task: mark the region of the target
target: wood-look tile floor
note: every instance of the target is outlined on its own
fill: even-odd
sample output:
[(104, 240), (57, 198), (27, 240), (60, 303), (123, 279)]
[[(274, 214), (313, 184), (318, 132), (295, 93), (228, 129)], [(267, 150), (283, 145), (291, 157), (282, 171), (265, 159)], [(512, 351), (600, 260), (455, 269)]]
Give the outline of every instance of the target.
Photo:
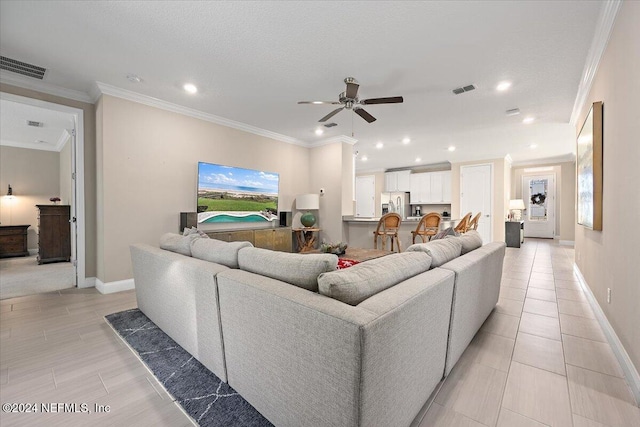
[(527, 239), (522, 248), (507, 248), (499, 303), (443, 384), (419, 426), (424, 427), (457, 426), (521, 427), (532, 426), (640, 426), (640, 413), (618, 363), (601, 329), (573, 272), (573, 248), (560, 246), (549, 240)]
[[(500, 302), (445, 382), (419, 426), (430, 426), (633, 426), (640, 425), (640, 412), (616, 361), (572, 271), (573, 249), (559, 246), (550, 241), (528, 239), (521, 249), (507, 248)], [(102, 296), (94, 289), (73, 289), (0, 301), (0, 403), (87, 403), (92, 411), (95, 404), (111, 407), (109, 413), (0, 414), (1, 427), (28, 425), (86, 425), (187, 426), (192, 424), (154, 378), (104, 321), (103, 315), (136, 307), (135, 294), (131, 291)]]

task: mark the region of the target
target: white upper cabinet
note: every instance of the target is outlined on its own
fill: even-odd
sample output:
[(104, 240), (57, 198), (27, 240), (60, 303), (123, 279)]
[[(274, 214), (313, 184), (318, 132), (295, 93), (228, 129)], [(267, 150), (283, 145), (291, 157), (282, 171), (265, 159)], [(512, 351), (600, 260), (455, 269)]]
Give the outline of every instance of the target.
[(410, 204), (436, 204), (451, 203), (451, 171), (442, 171), (440, 172), (414, 173), (410, 177)]
[(385, 175), (385, 192), (406, 192), (410, 191), (410, 183), (411, 171), (408, 170), (404, 171), (386, 172)]

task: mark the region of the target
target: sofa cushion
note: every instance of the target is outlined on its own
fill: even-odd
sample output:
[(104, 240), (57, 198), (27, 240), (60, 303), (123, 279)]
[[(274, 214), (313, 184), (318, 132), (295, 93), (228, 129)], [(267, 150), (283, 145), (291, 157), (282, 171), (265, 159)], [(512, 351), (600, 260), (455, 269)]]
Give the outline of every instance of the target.
[(332, 254), (300, 254), (280, 252), (258, 248), (242, 248), (238, 254), (238, 261), (240, 269), (279, 280), (316, 292), (318, 291), (318, 276), (322, 273), (336, 270), (338, 257)]
[(199, 259), (224, 265), (231, 268), (238, 268), (238, 253), (240, 249), (247, 247), (254, 247), (251, 243), (246, 241), (226, 242), (220, 240), (208, 238), (209, 239), (196, 239), (191, 242), (191, 252), (193, 257)]
[(432, 257), (431, 267), (438, 267), (447, 262), (460, 256), (462, 248), (462, 243), (456, 238), (446, 238), (448, 239), (443, 239), (412, 245), (407, 248), (406, 252), (425, 252)]
[(431, 264), (431, 258), (426, 253), (410, 253), (393, 254), (360, 263), (349, 268), (321, 274), (318, 279), (319, 293), (352, 305), (356, 305), (374, 295), (405, 280), (428, 270)]
[(465, 254), (481, 247), (482, 247), (483, 243), (481, 235), (475, 230), (471, 230), (457, 237), (451, 236), (447, 236), (447, 239), (456, 239), (460, 241), (462, 245), (461, 251), (461, 255)]
[(199, 229), (195, 227), (187, 228), (185, 227), (182, 234), (183, 236), (187, 236), (193, 234), (197, 234), (201, 237), (206, 239), (207, 238), (211, 238), (204, 231)]
[(183, 236), (179, 234), (173, 233), (166, 233), (160, 237), (160, 248), (166, 250), (178, 253), (187, 256), (191, 256), (191, 248), (190, 246), (192, 241), (200, 238), (199, 234), (191, 234), (187, 236)]

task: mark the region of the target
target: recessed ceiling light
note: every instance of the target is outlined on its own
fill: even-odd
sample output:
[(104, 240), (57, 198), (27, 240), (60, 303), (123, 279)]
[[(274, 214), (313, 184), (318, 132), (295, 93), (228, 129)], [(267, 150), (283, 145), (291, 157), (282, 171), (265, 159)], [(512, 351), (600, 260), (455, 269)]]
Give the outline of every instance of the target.
[(324, 133), (323, 129), (319, 128), (318, 127), (315, 131), (315, 134), (318, 135), (318, 136), (323, 134)]
[(501, 91), (505, 91), (509, 89), (511, 87), (512, 83), (508, 81), (505, 81), (501, 82), (497, 85), (496, 90)]
[(312, 104), (316, 104), (316, 105), (324, 103), (321, 101), (312, 101)]
[(378, 142), (376, 145), (377, 150), (378, 149), (382, 149), (384, 145), (382, 142)]
[(421, 158), (419, 157), (418, 156), (415, 160), (415, 162), (421, 162)]
[(529, 145), (530, 150), (531, 149), (533, 149), (537, 148), (537, 144), (533, 143)]
[(368, 160), (367, 156), (363, 156), (361, 159), (363, 162)]
[(448, 149), (448, 151), (452, 152), (456, 150), (456, 147), (454, 146), (449, 146)]
[(197, 93), (198, 90), (196, 86), (190, 83), (188, 83), (183, 86), (183, 87), (185, 91), (191, 94), (193, 94)]
[(131, 82), (134, 83), (139, 83), (143, 80), (140, 77), (135, 74), (127, 74), (126, 78)]
[(406, 137), (402, 140), (403, 144), (409, 144), (411, 141), (411, 139), (407, 137)]
[(523, 119), (522, 123), (526, 124), (530, 124), (534, 122), (535, 119), (532, 117), (527, 117)]

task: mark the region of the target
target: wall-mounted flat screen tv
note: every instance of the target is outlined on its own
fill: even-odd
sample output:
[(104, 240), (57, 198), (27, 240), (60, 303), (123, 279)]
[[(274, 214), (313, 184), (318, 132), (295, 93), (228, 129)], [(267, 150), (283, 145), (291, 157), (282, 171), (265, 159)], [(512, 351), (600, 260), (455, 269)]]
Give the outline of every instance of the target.
[(276, 173), (198, 162), (198, 178), (197, 201), (198, 223), (249, 222), (269, 222), (277, 220), (279, 177)]

